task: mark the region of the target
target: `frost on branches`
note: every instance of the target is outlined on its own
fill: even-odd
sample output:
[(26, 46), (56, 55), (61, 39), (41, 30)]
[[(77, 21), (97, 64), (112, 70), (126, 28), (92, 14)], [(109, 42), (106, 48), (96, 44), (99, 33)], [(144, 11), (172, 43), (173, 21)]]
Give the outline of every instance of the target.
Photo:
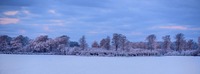
[(62, 55), (73, 55), (94, 56), (200, 56), (200, 38), (199, 36), (197, 40), (191, 40), (193, 39), (186, 40), (184, 36), (184, 34), (180, 33), (175, 36), (175, 41), (171, 41), (171, 39), (170, 35), (167, 35), (162, 37), (163, 41), (158, 41), (156, 40), (156, 36), (153, 34), (147, 36), (145, 42), (132, 42), (128, 40), (126, 36), (122, 34), (114, 33), (111, 39), (109, 36), (108, 36), (100, 40), (99, 42), (95, 40), (94, 41), (91, 45), (91, 48), (88, 44), (86, 38), (84, 35), (77, 41), (70, 41), (70, 37), (66, 35), (60, 36), (53, 39), (48, 37), (47, 35), (38, 36), (37, 38), (33, 39), (31, 39), (25, 36), (21, 35), (20, 35), (16, 37), (10, 37), (6, 35), (1, 35), (0, 38), (0, 53), (7, 54), (41, 54)]

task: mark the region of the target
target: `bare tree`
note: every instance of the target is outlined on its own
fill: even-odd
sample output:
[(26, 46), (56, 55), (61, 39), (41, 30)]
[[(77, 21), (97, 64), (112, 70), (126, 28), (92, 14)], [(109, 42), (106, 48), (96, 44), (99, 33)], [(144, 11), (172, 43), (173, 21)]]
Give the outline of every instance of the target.
[(113, 46), (114, 45), (116, 52), (120, 46), (120, 40), (121, 34), (114, 33), (113, 35), (112, 42)]
[(127, 46), (127, 41), (126, 36), (123, 36), (123, 34), (120, 38), (120, 42), (122, 50), (125, 50), (126, 44)]
[(148, 43), (148, 49), (152, 50), (155, 49), (156, 49), (156, 36), (153, 34), (149, 35), (146, 39), (148, 41), (147, 45)]
[(106, 39), (102, 39), (100, 42), (100, 47), (103, 48), (104, 48), (104, 47), (106, 43)]
[(171, 46), (171, 42), (170, 35), (167, 35), (162, 38), (164, 40), (163, 44), (163, 48), (166, 50), (169, 50)]
[(101, 48), (104, 48), (108, 50), (110, 49), (110, 37), (108, 35), (107, 38), (101, 40), (100, 45)]
[(113, 35), (112, 42), (114, 46), (116, 51), (119, 49), (117, 48), (121, 48), (123, 52), (124, 48), (125, 49), (127, 41), (126, 36), (125, 36), (121, 34), (114, 33)]
[(145, 42), (135, 42), (134, 44), (134, 48), (147, 49), (147, 46)]
[(175, 42), (176, 46), (176, 50), (178, 51), (182, 51), (180, 50), (184, 49), (184, 41), (185, 43), (184, 38), (184, 34), (180, 33), (176, 35), (175, 39), (177, 40)]
[(188, 39), (187, 45), (187, 49), (190, 50), (194, 48), (194, 44), (195, 44), (193, 40), (191, 38), (189, 41)]
[(106, 41), (105, 47), (108, 51), (110, 48), (110, 38), (111, 37), (107, 36)]
[(92, 48), (99, 48), (99, 45), (97, 41), (94, 41), (92, 44)]
[(80, 48), (83, 50), (85, 50), (88, 46), (87, 42), (86, 44), (86, 39), (84, 35), (80, 38), (79, 42), (80, 44)]

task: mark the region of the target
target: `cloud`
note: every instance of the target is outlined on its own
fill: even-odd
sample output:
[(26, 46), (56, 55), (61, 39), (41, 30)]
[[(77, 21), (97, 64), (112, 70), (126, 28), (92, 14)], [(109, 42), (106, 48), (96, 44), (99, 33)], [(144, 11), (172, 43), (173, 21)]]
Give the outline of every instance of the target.
[(52, 22), (58, 23), (62, 23), (64, 21), (62, 20), (49, 20)]
[(26, 10), (21, 11), (25, 14), (30, 15), (31, 14), (30, 11)]
[(64, 24), (69, 24), (71, 22), (65, 22), (62, 20), (50, 20), (51, 24), (48, 25), (52, 25), (59, 26), (64, 26)]
[(12, 15), (16, 15), (20, 12), (18, 11), (9, 11), (2, 13), (5, 15), (14, 16)]
[(184, 26), (180, 26), (175, 25), (171, 26), (160, 26), (157, 28), (164, 29), (169, 29), (182, 30), (187, 30), (188, 28)]
[(44, 26), (43, 29), (44, 31), (51, 32), (52, 31), (48, 26)]
[(20, 30), (19, 31), (20, 34), (25, 34), (26, 32), (27, 31), (22, 29)]
[(48, 12), (52, 14), (56, 14), (56, 11), (52, 9), (48, 10)]
[(96, 30), (87, 31), (87, 34), (102, 34), (109, 33), (109, 31), (105, 30), (100, 30), (96, 29)]
[(186, 26), (174, 25), (169, 25), (167, 26), (161, 26), (151, 28), (153, 29), (166, 29), (179, 30), (200, 30), (200, 28), (198, 27), (195, 28), (190, 26)]
[(17, 24), (20, 20), (21, 19), (15, 18), (0, 18), (0, 23), (1, 25), (12, 24)]

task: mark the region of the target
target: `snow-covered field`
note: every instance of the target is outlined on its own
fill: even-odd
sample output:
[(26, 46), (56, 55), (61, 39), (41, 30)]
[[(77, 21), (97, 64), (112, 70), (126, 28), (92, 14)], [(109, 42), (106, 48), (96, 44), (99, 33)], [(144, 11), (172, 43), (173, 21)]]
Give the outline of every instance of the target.
[(78, 56), (74, 56), (54, 55), (26, 55), (0, 54), (0, 74), (200, 74), (200, 57), (186, 56), (173, 56), (153, 57), (94, 57)]

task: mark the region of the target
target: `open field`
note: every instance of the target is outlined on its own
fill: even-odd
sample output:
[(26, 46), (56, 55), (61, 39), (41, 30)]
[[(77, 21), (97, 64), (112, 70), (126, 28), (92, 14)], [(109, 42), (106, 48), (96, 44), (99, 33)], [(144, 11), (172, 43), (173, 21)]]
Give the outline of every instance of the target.
[(200, 57), (186, 56), (174, 56), (154, 57), (98, 57), (92, 56), (94, 57), (74, 56), (53, 55), (24, 55), (4, 54), (0, 54), (0, 74), (200, 74)]

